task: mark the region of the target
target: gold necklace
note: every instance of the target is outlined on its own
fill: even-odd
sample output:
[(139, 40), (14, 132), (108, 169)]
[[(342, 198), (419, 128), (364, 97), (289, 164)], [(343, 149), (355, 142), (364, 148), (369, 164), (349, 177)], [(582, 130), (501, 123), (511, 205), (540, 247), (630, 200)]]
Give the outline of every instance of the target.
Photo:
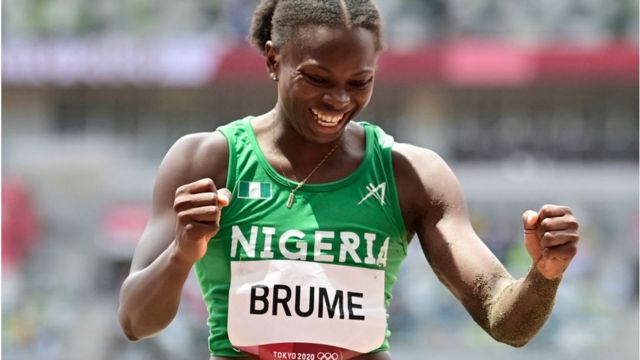
[[(334, 146), (323, 158), (311, 171), (298, 185), (292, 188), (288, 181), (287, 183), (290, 193), (286, 204), (287, 208), (291, 208), (293, 204), (295, 193), (296, 191), (306, 184), (306, 183), (310, 178), (325, 162), (337, 149), (341, 143), (344, 135), (342, 135), (339, 140)], [(272, 129), (272, 134), (274, 145), (273, 153), (276, 153), (277, 144), (275, 136), (275, 126)], [(285, 180), (288, 180), (286, 173), (281, 165), (279, 167), (282, 174), (285, 178)], [(284, 153), (281, 154), (284, 156)]]

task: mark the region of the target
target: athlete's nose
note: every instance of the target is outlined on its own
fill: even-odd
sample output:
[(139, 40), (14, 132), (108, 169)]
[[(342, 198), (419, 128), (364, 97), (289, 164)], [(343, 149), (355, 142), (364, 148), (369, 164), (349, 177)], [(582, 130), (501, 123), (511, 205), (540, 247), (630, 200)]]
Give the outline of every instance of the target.
[(351, 98), (347, 91), (343, 88), (334, 88), (324, 94), (323, 100), (335, 110), (342, 110), (347, 107), (351, 103)]

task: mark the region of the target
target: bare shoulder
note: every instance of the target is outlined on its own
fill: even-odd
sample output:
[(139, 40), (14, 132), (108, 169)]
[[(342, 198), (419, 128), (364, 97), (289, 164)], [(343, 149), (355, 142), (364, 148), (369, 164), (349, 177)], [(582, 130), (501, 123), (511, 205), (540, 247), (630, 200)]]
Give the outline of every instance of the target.
[(207, 177), (213, 179), (217, 186), (221, 187), (225, 185), (229, 153), (227, 140), (220, 132), (209, 132), (195, 133), (186, 135), (177, 140), (168, 152), (161, 166), (161, 173), (163, 173), (162, 168), (167, 166), (170, 170), (169, 172), (182, 178), (177, 181), (187, 183)]
[(393, 147), (393, 161), (395, 175), (402, 211), (409, 229), (416, 230), (417, 222), (427, 214), (433, 214), (433, 210), (449, 202), (452, 197), (456, 198), (459, 187), (457, 179), (444, 159), (434, 151), (414, 145), (403, 143), (395, 143)]
[(131, 268), (132, 272), (145, 268), (165, 250), (173, 240), (175, 225), (175, 213), (173, 208), (176, 191), (179, 187), (204, 178), (211, 178), (218, 188), (225, 186), (229, 153), (227, 140), (221, 133), (215, 132), (197, 133), (186, 135), (177, 140), (169, 150), (160, 165), (154, 184), (151, 216), (135, 250)]
[(399, 164), (402, 165), (408, 166), (415, 169), (416, 174), (421, 175), (433, 175), (439, 171), (444, 170), (444, 168), (448, 167), (442, 157), (432, 150), (405, 143), (394, 143), (393, 150), (393, 160)]

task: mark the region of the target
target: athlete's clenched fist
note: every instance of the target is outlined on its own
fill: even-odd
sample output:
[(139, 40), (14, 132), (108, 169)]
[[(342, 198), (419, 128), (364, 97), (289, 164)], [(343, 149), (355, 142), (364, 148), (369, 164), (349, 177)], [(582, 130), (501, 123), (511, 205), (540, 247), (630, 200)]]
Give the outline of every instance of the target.
[(213, 180), (206, 178), (181, 186), (176, 190), (173, 208), (176, 214), (176, 236), (175, 241), (182, 259), (194, 263), (205, 255), (207, 248), (208, 241), (218, 232), (221, 213), (221, 209), (229, 204), (231, 195), (228, 189), (217, 190)]
[(528, 210), (523, 215), (523, 221), (525, 232), (525, 245), (539, 272), (548, 279), (555, 279), (560, 278), (577, 252), (577, 247), (579, 240), (578, 228), (579, 224), (577, 220), (573, 215), (571, 209), (565, 206), (549, 205), (544, 205), (539, 212)]

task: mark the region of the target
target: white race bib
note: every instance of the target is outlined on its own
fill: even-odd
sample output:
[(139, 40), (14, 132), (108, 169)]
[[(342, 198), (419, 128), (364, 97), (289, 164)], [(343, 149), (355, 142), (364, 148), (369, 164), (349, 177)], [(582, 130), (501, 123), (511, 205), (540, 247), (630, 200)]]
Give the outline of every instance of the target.
[(337, 360), (346, 359), (377, 349), (384, 342), (387, 325), (384, 303), (384, 271), (343, 265), (287, 260), (261, 260), (257, 261), (231, 261), (231, 278), (228, 313), (228, 332), (230, 341), (237, 349), (257, 355), (262, 359)]

